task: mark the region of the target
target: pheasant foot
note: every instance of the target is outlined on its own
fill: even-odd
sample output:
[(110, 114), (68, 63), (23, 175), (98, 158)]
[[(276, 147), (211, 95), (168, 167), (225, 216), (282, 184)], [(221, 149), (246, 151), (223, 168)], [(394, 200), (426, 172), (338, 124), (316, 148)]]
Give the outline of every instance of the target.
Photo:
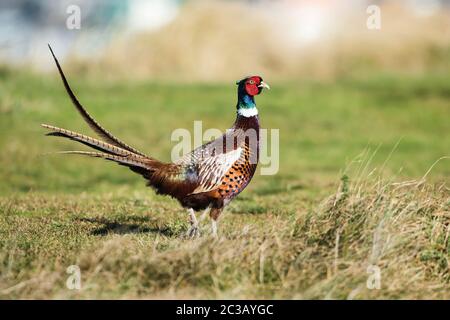
[(189, 209), (189, 221), (191, 225), (186, 234), (186, 236), (190, 238), (194, 238), (200, 236), (200, 232), (199, 225), (197, 220), (193, 209), (191, 209), (193, 208)]

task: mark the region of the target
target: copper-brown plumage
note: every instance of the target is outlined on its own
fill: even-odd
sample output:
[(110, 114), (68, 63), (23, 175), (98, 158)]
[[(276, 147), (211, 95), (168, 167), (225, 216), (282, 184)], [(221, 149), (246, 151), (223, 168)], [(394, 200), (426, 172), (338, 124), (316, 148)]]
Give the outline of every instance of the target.
[(80, 103), (71, 89), (58, 61), (49, 45), (51, 52), (66, 90), (77, 110), (90, 127), (99, 135), (100, 139), (96, 139), (76, 132), (49, 125), (41, 125), (51, 131), (47, 135), (67, 138), (93, 148), (96, 152), (80, 151), (67, 151), (61, 153), (84, 155), (106, 159), (127, 167), (146, 178), (148, 185), (155, 189), (158, 194), (168, 195), (178, 200), (182, 206), (189, 209), (191, 228), (188, 233), (192, 236), (198, 234), (198, 226), (194, 211), (205, 209), (209, 208), (213, 224), (213, 235), (216, 231), (216, 221), (224, 207), (246, 187), (254, 175), (259, 157), (259, 121), (253, 96), (260, 93), (263, 87), (268, 87), (259, 76), (249, 77), (240, 81), (238, 88), (238, 113), (234, 125), (221, 137), (198, 148), (187, 154), (180, 159), (171, 163), (165, 163), (151, 157), (121, 141), (100, 125), (86, 110)]

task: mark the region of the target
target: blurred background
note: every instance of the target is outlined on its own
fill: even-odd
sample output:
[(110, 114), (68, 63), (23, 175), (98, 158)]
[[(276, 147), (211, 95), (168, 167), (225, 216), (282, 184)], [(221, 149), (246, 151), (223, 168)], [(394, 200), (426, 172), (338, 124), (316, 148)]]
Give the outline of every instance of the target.
[[(350, 75), (364, 75), (370, 70), (408, 73), (419, 73), (430, 70), (448, 72), (450, 59), (450, 0), (346, 0), (258, 0), (236, 1), (142, 0), (49, 0), (45, 1), (27, 0), (1, 0), (0, 5), (0, 63), (26, 67), (43, 73), (54, 68), (45, 44), (50, 43), (63, 61), (70, 63), (73, 72), (102, 73), (102, 77), (121, 77), (165, 79), (183, 81), (229, 81), (250, 73), (259, 73), (270, 79), (283, 79), (298, 78), (327, 80)], [(381, 28), (370, 30), (367, 26), (369, 5), (378, 5), (381, 10)], [(72, 14), (71, 5), (79, 6), (81, 17), (79, 29), (69, 29), (66, 25)]]
[[(280, 129), (280, 172), (275, 176), (255, 178), (250, 187), (267, 192), (300, 186), (329, 192), (348, 165), (369, 158), (375, 168), (382, 169), (391, 177), (420, 178), (433, 166), (426, 178), (449, 181), (450, 167), (444, 157), (450, 154), (450, 1), (434, 0), (375, 1), (301, 0), (204, 1), (198, 0), (61, 0), (0, 0), (0, 176), (5, 183), (0, 186), (3, 192), (110, 190), (112, 186), (143, 185), (140, 178), (100, 161), (41, 155), (50, 152), (78, 148), (70, 142), (44, 138), (39, 123), (47, 123), (91, 134), (73, 109), (57, 74), (47, 43), (52, 45), (75, 92), (93, 116), (108, 129), (128, 143), (161, 160), (169, 161), (171, 149), (176, 143), (170, 141), (171, 132), (179, 127), (193, 130), (194, 120), (203, 120), (203, 129), (214, 128), (225, 130), (234, 122), (236, 98), (235, 81), (251, 74), (260, 74), (273, 88), (257, 98), (263, 128)], [(377, 19), (375, 7), (379, 9), (379, 27), (372, 28)]]

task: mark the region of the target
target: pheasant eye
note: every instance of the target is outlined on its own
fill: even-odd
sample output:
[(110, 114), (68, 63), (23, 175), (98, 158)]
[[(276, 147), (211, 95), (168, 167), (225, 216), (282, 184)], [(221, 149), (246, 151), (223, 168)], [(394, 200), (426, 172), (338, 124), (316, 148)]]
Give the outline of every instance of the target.
[(254, 84), (255, 84), (254, 80), (249, 80), (249, 84), (253, 85)]

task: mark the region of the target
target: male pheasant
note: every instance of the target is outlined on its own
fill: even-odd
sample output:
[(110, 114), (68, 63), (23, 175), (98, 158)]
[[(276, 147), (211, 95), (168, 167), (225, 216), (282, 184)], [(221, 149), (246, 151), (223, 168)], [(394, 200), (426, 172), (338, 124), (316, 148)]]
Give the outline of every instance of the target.
[(68, 83), (59, 63), (49, 45), (51, 52), (66, 90), (74, 105), (85, 121), (99, 136), (102, 140), (95, 139), (85, 135), (50, 125), (42, 124), (44, 128), (51, 130), (47, 135), (67, 138), (81, 143), (97, 150), (96, 152), (78, 151), (68, 151), (60, 153), (77, 154), (106, 159), (127, 167), (144, 177), (147, 181), (148, 185), (155, 189), (158, 194), (168, 195), (178, 200), (183, 207), (188, 209), (191, 227), (188, 231), (188, 236), (193, 237), (199, 234), (198, 224), (194, 211), (208, 210), (212, 221), (212, 235), (217, 236), (217, 220), (223, 209), (228, 203), (244, 190), (254, 175), (259, 158), (259, 124), (258, 113), (253, 96), (260, 94), (263, 88), (271, 89), (259, 76), (251, 76), (237, 82), (238, 88), (237, 117), (232, 127), (220, 137), (195, 149), (178, 160), (171, 163), (165, 163), (146, 155), (118, 139), (105, 129), (88, 113), (75, 96)]

